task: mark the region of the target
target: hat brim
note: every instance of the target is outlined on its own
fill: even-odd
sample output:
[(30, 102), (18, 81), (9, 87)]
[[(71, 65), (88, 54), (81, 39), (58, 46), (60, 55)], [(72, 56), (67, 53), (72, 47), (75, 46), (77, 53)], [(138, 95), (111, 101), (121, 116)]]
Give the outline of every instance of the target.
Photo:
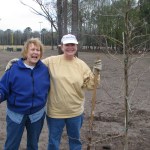
[(62, 44), (70, 44), (70, 43), (74, 44), (78, 44), (78, 42), (74, 40), (66, 40), (62, 42), (64, 43)]

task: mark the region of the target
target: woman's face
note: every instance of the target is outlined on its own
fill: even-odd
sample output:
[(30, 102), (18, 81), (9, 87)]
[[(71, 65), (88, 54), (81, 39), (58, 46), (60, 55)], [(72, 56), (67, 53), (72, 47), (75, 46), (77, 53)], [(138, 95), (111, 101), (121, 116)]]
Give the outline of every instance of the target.
[(32, 43), (31, 43), (28, 48), (27, 57), (26, 55), (27, 60), (26, 58), (25, 63), (31, 66), (35, 66), (36, 64), (40, 59), (41, 55), (40, 46), (37, 46)]
[(67, 44), (63, 44), (62, 47), (62, 51), (63, 51), (65, 56), (67, 57), (71, 57), (70, 58), (75, 56), (75, 55), (77, 51), (77, 44), (69, 43)]

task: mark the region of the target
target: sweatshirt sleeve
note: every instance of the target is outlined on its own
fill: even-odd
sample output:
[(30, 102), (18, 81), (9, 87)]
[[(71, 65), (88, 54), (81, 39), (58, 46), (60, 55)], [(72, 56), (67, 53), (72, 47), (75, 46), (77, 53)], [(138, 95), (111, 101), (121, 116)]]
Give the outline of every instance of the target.
[(48, 68), (49, 65), (50, 57), (46, 57), (48, 58), (42, 59), (42, 61)]
[[(91, 90), (94, 88), (95, 82), (94, 84), (95, 80), (94, 82), (95, 79), (95, 75), (94, 74), (88, 66), (88, 65), (85, 64), (83, 74), (83, 88), (90, 90)], [(98, 74), (98, 77), (96, 83), (97, 81), (97, 85), (101, 84), (100, 83), (100, 74)]]
[(0, 80), (0, 102), (2, 102), (6, 100), (9, 94), (9, 72), (10, 72), (8, 69)]

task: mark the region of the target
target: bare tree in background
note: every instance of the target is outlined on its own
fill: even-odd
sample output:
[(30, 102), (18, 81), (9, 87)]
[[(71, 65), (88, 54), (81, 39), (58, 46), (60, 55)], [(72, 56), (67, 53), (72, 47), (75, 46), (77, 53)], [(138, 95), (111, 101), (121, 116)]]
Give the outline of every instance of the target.
[[(78, 34), (79, 36), (78, 30), (79, 26), (78, 21), (78, 11), (79, 13), (78, 4), (78, 0), (72, 0), (72, 16), (71, 29), (71, 33), (75, 35), (77, 38), (79, 42), (79, 37)], [(76, 53), (76, 56), (78, 56), (78, 50)], [(78, 45), (78, 49), (81, 49), (79, 47), (79, 43)]]
[(78, 0), (72, 0), (72, 20), (71, 33), (75, 35), (76, 37), (78, 34)]
[[(62, 4), (62, 0), (57, 0), (57, 19), (58, 33), (58, 44), (62, 43), (61, 42), (62, 32), (62, 8), (63, 10), (62, 6), (63, 8)], [(60, 53), (60, 52), (59, 51), (59, 53)]]
[[(20, 1), (22, 4), (30, 8), (33, 12), (34, 13), (38, 15), (42, 16), (48, 20), (50, 22), (52, 30), (54, 27), (54, 29), (57, 33), (58, 37), (57, 44), (59, 45), (61, 41), (61, 39), (63, 35), (68, 33), (67, 27), (68, 23), (68, 0), (57, 0), (56, 7), (58, 9), (54, 10), (57, 12), (53, 12), (53, 10), (51, 8), (53, 7), (51, 2), (45, 2), (41, 0), (35, 0), (33, 1), (39, 5), (42, 12), (39, 11), (34, 8), (33, 7), (26, 4), (22, 1)], [(78, 39), (78, 0), (72, 0), (72, 5), (71, 11), (72, 9), (71, 29), (71, 33), (77, 36)], [(62, 52), (59, 47), (58, 53), (61, 54)], [(54, 14), (57, 14), (57, 17), (54, 17)]]
[(67, 12), (68, 0), (62, 0), (64, 1), (60, 0), (57, 0), (57, 15), (58, 23), (57, 21), (58, 27), (58, 53), (61, 54), (63, 53), (61, 49), (60, 43), (61, 45), (61, 39), (64, 34), (67, 34)]
[(67, 22), (68, 18), (67, 20), (68, 12), (68, 0), (62, 0), (64, 1), (60, 0), (57, 0), (57, 18), (58, 22), (57, 20), (58, 30), (58, 44), (60, 44), (61, 39), (63, 35), (68, 33), (67, 26)]
[(63, 11), (62, 9), (63, 13), (63, 32), (62, 30), (63, 35), (68, 33), (67, 27), (68, 15), (68, 0), (63, 0)]

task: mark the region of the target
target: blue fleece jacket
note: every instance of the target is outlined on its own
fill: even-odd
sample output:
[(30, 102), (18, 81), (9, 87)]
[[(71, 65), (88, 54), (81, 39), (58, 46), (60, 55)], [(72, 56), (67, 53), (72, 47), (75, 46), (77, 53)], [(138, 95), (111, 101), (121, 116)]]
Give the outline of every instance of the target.
[(30, 69), (25, 66), (22, 59), (20, 59), (20, 60), (13, 64), (11, 68), (5, 72), (3, 76), (0, 81), (0, 91), (1, 97), (0, 102), (7, 100), (7, 107), (12, 111), (22, 114), (32, 114), (38, 111), (44, 107), (46, 103), (47, 98), (50, 87), (50, 77), (48, 69), (40, 60), (36, 65), (33, 70)]

